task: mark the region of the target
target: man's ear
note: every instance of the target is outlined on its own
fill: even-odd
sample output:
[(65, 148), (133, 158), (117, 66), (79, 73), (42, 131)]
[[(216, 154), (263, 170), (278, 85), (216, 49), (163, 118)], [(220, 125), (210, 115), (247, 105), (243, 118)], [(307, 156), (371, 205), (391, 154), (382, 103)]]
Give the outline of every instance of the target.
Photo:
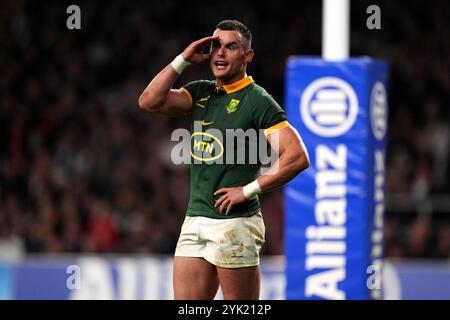
[(253, 49), (249, 49), (245, 54), (245, 61), (247, 64), (251, 62), (254, 56), (254, 51)]

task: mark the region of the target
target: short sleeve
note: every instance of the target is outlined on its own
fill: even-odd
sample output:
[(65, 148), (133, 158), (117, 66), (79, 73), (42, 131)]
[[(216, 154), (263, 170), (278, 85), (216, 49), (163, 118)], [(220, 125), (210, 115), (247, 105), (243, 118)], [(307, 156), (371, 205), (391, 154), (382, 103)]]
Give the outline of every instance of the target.
[(286, 114), (279, 104), (268, 94), (263, 94), (257, 98), (253, 105), (254, 109), (254, 122), (257, 129), (264, 129), (265, 136), (267, 136), (276, 131), (288, 126), (287, 118)]
[(189, 83), (181, 87), (181, 90), (190, 96), (191, 104), (193, 103), (201, 97), (202, 97), (203, 93), (206, 92), (211, 85), (211, 81), (205, 80), (197, 80)]

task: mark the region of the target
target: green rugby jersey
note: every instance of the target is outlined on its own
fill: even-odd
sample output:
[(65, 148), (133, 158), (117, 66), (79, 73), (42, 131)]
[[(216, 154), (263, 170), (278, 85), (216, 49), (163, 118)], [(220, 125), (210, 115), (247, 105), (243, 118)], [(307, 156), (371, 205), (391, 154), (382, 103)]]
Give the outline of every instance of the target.
[[(213, 207), (215, 202), (222, 194), (214, 196), (214, 192), (221, 188), (243, 186), (256, 179), (261, 165), (259, 159), (255, 162), (255, 146), (258, 146), (258, 138), (261, 131), (267, 136), (273, 132), (288, 126), (285, 113), (275, 100), (260, 86), (253, 82), (252, 77), (248, 76), (234, 83), (217, 88), (215, 81), (201, 80), (192, 82), (182, 87), (182, 91), (188, 96), (192, 104), (190, 186), (190, 197), (186, 216), (203, 216), (212, 218), (221, 219), (252, 216), (260, 210), (259, 200), (256, 198), (235, 206), (229, 215), (221, 214), (218, 208)], [(247, 138), (240, 139), (232, 135), (239, 133), (241, 138), (244, 132), (249, 134)], [(229, 129), (240, 129), (242, 131), (233, 131)]]

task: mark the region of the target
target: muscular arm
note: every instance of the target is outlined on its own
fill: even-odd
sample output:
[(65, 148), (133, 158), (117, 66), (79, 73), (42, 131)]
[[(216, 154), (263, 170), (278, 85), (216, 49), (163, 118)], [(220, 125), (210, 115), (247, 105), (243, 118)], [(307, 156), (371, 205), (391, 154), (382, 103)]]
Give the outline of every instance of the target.
[[(267, 138), (272, 147), (278, 154), (278, 159), (267, 173), (258, 177), (257, 180), (262, 192), (267, 192), (280, 187), (288, 182), (309, 166), (309, 157), (305, 146), (300, 136), (293, 127), (289, 126), (271, 134)], [(227, 214), (230, 214), (234, 205), (247, 201), (243, 191), (243, 187), (232, 187), (230, 188), (222, 188), (216, 191), (213, 195), (223, 194), (215, 203), (215, 207), (219, 207), (219, 212)]]
[(146, 111), (169, 116), (179, 116), (189, 111), (191, 107), (191, 102), (187, 94), (178, 89), (178, 90), (172, 89), (173, 84), (178, 76), (178, 74), (170, 64), (157, 74), (142, 93), (139, 99), (139, 107)]
[(304, 170), (309, 167), (309, 157), (305, 146), (296, 130), (293, 127), (289, 126), (268, 136), (267, 138), (272, 147), (278, 154), (279, 158), (268, 172), (261, 176), (257, 179), (262, 191), (265, 192), (273, 190), (280, 187), (288, 182)]
[[(170, 63), (155, 76), (145, 89), (140, 96), (138, 104), (140, 108), (146, 111), (160, 114), (168, 116), (176, 116), (183, 115), (191, 109), (192, 103), (190, 96), (181, 90), (172, 89), (172, 87), (179, 74), (175, 70)], [(183, 59), (193, 64), (199, 63), (209, 58), (209, 54), (202, 53), (202, 48), (208, 43), (218, 38), (211, 36), (203, 38), (192, 43), (183, 51), (182, 55)]]

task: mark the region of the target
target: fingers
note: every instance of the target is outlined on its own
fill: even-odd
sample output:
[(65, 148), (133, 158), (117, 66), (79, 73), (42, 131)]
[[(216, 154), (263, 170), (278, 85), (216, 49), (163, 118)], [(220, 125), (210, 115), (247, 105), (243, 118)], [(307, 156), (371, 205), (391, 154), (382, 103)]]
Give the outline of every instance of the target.
[(222, 188), (220, 189), (215, 192), (214, 191), (214, 195), (218, 195), (218, 194), (227, 192), (227, 189), (229, 188)]
[[(219, 207), (219, 211), (220, 213), (224, 213), (226, 210), (226, 214), (229, 214), (230, 210), (231, 211), (230, 207), (231, 203), (231, 199), (227, 196), (229, 196), (228, 193), (226, 194), (221, 196), (215, 203), (214, 207)], [(221, 190), (219, 190), (214, 194), (219, 193), (219, 191)]]
[(216, 36), (207, 36), (209, 37), (205, 37), (200, 39), (196, 41), (195, 40), (196, 45), (204, 44), (205, 43), (209, 41), (213, 41), (218, 39), (220, 37)]
[(226, 194), (222, 196), (215, 202), (215, 203), (214, 207), (218, 207), (226, 198), (227, 200), (228, 195)]
[(231, 200), (228, 206), (225, 214), (228, 215), (230, 214), (233, 207), (233, 203), (231, 203)]
[(227, 195), (223, 195), (218, 201), (215, 206), (216, 207), (220, 205), (219, 210), (220, 213), (225, 213), (226, 215), (230, 214), (232, 209), (234, 205), (231, 199), (227, 197), (229, 196)]
[(205, 37), (193, 42), (183, 51), (182, 55), (185, 60), (195, 64), (202, 62), (206, 60), (210, 57), (209, 50), (210, 49), (206, 49), (206, 43), (218, 39), (218, 36), (207, 36), (209, 37)]
[(225, 211), (229, 212), (227, 211), (229, 210), (225, 210), (229, 207), (231, 200), (227, 198), (225, 201), (224, 199), (224, 201), (220, 207), (219, 211), (220, 213), (224, 213)]
[(214, 207), (219, 207), (218, 209), (220, 213), (225, 213), (226, 215), (230, 214), (233, 208), (234, 204), (236, 204), (234, 198), (230, 189), (233, 189), (231, 188), (221, 188), (214, 193), (214, 195), (219, 195), (217, 194), (226, 193), (223, 195), (215, 202)]
[(194, 42), (193, 45), (195, 49), (200, 48), (206, 44), (207, 43), (218, 39), (218, 36), (208, 36), (210, 37), (205, 37), (201, 39)]
[(215, 203), (214, 207), (219, 207), (219, 211), (220, 213), (224, 213), (225, 209), (227, 209), (228, 206), (231, 201), (228, 197), (229, 196), (227, 192), (227, 188), (221, 188), (214, 193), (214, 195), (219, 195), (217, 194), (226, 193), (220, 197)]

